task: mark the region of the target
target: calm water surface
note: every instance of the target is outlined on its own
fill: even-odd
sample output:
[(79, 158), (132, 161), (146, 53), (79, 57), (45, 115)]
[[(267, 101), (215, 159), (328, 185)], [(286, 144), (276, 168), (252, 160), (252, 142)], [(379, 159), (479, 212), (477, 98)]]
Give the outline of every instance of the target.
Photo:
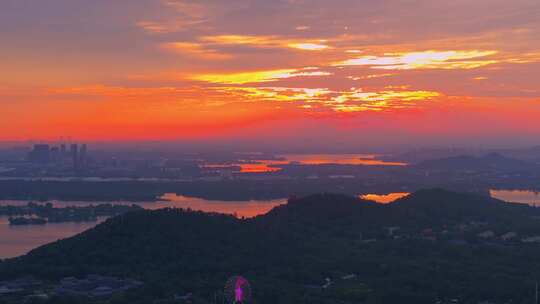
[[(8, 258), (22, 255), (39, 246), (61, 239), (70, 237), (93, 227), (105, 219), (101, 219), (97, 222), (83, 223), (54, 223), (36, 226), (10, 226), (7, 217), (0, 216), (0, 258)], [(169, 207), (176, 208), (189, 208), (200, 211), (233, 214), (239, 217), (252, 217), (266, 213), (276, 206), (286, 203), (287, 199), (242, 201), (216, 201), (190, 197), (170, 193), (163, 195), (160, 201), (135, 203), (146, 209), (157, 209)], [(523, 203), (535, 206), (540, 206), (540, 192), (524, 190), (490, 190), (491, 196), (505, 201)], [(405, 192), (396, 192), (385, 194), (365, 194), (359, 196), (362, 198), (384, 204), (390, 203), (409, 194)], [(135, 204), (131, 202), (91, 202), (69, 201), (50, 201), (56, 207), (79, 206), (104, 203), (123, 204)], [(6, 201), (0, 201), (0, 205), (26, 205), (28, 201)], [(303, 159), (304, 162), (317, 162), (325, 157), (316, 157), (311, 160)], [(300, 160), (300, 157), (290, 157), (290, 159)]]
[[(491, 197), (505, 201), (510, 202), (520, 203), (527, 204), (533, 206), (540, 206), (540, 191), (524, 190), (497, 190), (493, 189), (489, 191)], [(383, 204), (391, 203), (396, 200), (409, 195), (411, 193), (403, 192), (394, 192), (396, 193), (380, 194), (366, 194), (358, 196), (363, 199), (370, 200)]]
[(368, 194), (360, 195), (361, 200), (362, 199), (374, 201), (381, 204), (387, 204), (391, 203), (396, 200), (407, 196), (411, 194), (407, 192), (394, 192), (396, 193), (380, 194)]
[[(61, 239), (73, 236), (94, 226), (105, 219), (101, 219), (97, 222), (85, 223), (54, 223), (37, 226), (10, 226), (7, 217), (0, 217), (0, 258), (7, 258), (22, 255), (39, 246)], [(176, 208), (189, 208), (200, 211), (233, 214), (239, 217), (252, 217), (266, 213), (276, 206), (286, 203), (287, 199), (242, 201), (216, 201), (190, 197), (170, 193), (162, 196), (160, 201), (135, 203), (146, 209), (157, 209), (169, 207)], [(490, 190), (491, 196), (505, 201), (523, 203), (540, 206), (540, 192), (521, 190)], [(362, 198), (384, 204), (390, 203), (409, 194), (405, 192), (396, 192), (385, 194), (365, 194), (359, 196)], [(103, 203), (124, 204), (135, 204), (131, 202), (91, 202), (69, 201), (50, 201), (55, 207), (80, 206)], [(0, 201), (0, 205), (26, 205), (28, 201), (7, 201)], [(319, 156), (312, 159), (304, 158), (303, 162), (317, 162), (322, 159), (326, 161), (333, 161)], [(301, 156), (293, 157), (289, 159), (301, 160)]]
[(491, 197), (499, 199), (504, 201), (511, 202), (528, 204), (532, 206), (540, 206), (540, 191), (524, 190), (499, 190), (491, 189), (490, 192)]
[[(83, 223), (49, 223), (45, 225), (10, 226), (7, 217), (0, 217), (0, 259), (14, 257), (24, 254), (37, 247), (61, 239), (70, 237), (89, 229), (106, 219), (101, 219), (97, 222)], [(276, 206), (286, 203), (286, 199), (270, 200), (264, 201), (260, 200), (246, 201), (212, 201), (198, 198), (194, 198), (173, 194), (165, 194), (162, 201), (152, 202), (135, 203), (146, 209), (157, 209), (169, 207), (180, 208), (188, 208), (208, 212), (216, 212), (229, 214), (233, 214), (239, 217), (251, 217), (266, 213)], [(95, 205), (103, 202), (50, 201), (56, 207)], [(26, 205), (29, 201), (0, 201), (0, 205)], [(115, 204), (134, 204), (131, 202), (107, 202)]]
[(7, 217), (0, 217), (0, 259), (14, 257), (24, 254), (37, 247), (57, 240), (75, 235), (83, 231), (93, 227), (99, 222), (83, 223), (53, 223), (44, 225), (32, 226), (10, 226)]
[(277, 172), (281, 170), (280, 165), (296, 164), (309, 165), (337, 164), (344, 165), (355, 165), (378, 166), (406, 166), (406, 163), (396, 162), (389, 162), (378, 159), (381, 156), (373, 154), (285, 154), (277, 156), (282, 160), (267, 160), (263, 159), (254, 161), (250, 163), (216, 164), (211, 164), (204, 166), (207, 168), (213, 168), (217, 169), (230, 166), (236, 166), (240, 168), (240, 172), (245, 173)]

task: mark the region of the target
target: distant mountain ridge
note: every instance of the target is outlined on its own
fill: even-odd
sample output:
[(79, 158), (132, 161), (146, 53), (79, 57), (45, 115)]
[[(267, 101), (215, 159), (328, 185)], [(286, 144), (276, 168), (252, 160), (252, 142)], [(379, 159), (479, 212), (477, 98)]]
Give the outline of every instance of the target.
[(529, 171), (533, 169), (538, 169), (538, 165), (534, 163), (507, 157), (497, 153), (490, 153), (483, 156), (476, 156), (464, 155), (438, 159), (428, 160), (418, 163), (415, 167), (420, 169), (454, 171), (487, 171), (491, 170), (512, 171)]

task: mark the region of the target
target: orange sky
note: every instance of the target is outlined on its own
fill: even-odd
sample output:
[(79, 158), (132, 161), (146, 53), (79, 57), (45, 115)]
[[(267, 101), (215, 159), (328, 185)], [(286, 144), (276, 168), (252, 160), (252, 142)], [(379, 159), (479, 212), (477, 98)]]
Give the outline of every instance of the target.
[(240, 0), (236, 1), (206, 0), (197, 1), (179, 0), (88, 1), (74, 0), (26, 1), (8, 0), (0, 3), (0, 59), (0, 140), (54, 139), (66, 137), (88, 140), (118, 140), (236, 138), (313, 139), (316, 134), (322, 139), (342, 141), (366, 140), (383, 143), (408, 139), (419, 143), (432, 139), (472, 142), (485, 138), (517, 139), (532, 143), (540, 136), (540, 3), (534, 0), (505, 1), (501, 0), (408, 1), (386, 0)]

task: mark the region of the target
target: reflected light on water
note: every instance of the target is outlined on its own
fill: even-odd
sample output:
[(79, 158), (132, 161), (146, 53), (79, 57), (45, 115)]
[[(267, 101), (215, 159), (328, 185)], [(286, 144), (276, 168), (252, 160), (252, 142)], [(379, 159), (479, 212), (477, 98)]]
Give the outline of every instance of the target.
[(37, 247), (54, 241), (75, 235), (93, 227), (104, 219), (100, 219), (98, 222), (76, 223), (50, 223), (45, 225), (9, 226), (8, 217), (0, 217), (0, 259), (18, 256), (24, 254)]
[(540, 192), (536, 191), (526, 190), (496, 190), (492, 189), (490, 192), (490, 196), (494, 198), (502, 200), (508, 202), (520, 203), (527, 204), (533, 206), (540, 206)]
[[(277, 172), (283, 170), (280, 166), (292, 164), (309, 165), (323, 165), (327, 164), (348, 165), (382, 166), (405, 166), (408, 164), (401, 162), (389, 162), (378, 159), (378, 155), (372, 154), (286, 154), (278, 156), (282, 159), (278, 160), (271, 159), (267, 160), (263, 159), (254, 161), (253, 163), (212, 164), (203, 165), (204, 168), (211, 169), (222, 170), (227, 169), (242, 173), (260, 173)], [(236, 166), (240, 170), (233, 170)]]
[[(15, 257), (26, 253), (39, 246), (65, 238), (71, 237), (93, 227), (106, 218), (100, 218), (98, 222), (66, 223), (48, 223), (44, 225), (9, 226), (8, 216), (0, 216), (0, 259)], [(146, 209), (153, 210), (164, 208), (180, 208), (208, 212), (214, 212), (234, 215), (240, 218), (244, 217), (248, 218), (267, 213), (273, 208), (279, 205), (286, 203), (288, 199), (240, 201), (214, 201), (183, 196), (171, 193), (162, 196), (160, 201), (150, 202), (137, 202), (137, 203), (122, 201), (114, 202), (106, 202), (107, 203), (128, 205), (135, 204), (139, 205)], [(56, 207), (80, 206), (97, 205), (104, 202), (49, 201)], [(26, 206), (29, 201), (24, 201), (6, 200), (7, 201), (0, 201), (0, 205)]]
[(203, 199), (188, 197), (171, 193), (162, 196), (161, 199), (166, 201), (157, 203), (163, 208), (164, 203), (167, 207), (184, 208), (184, 209), (189, 208), (193, 210), (208, 212), (214, 212), (228, 214), (233, 214), (239, 217), (244, 217), (248, 218), (267, 213), (273, 208), (286, 203), (288, 199), (280, 199), (263, 201), (259, 200), (245, 201), (212, 201)]
[(396, 192), (398, 193), (380, 194), (370, 194), (360, 195), (360, 198), (366, 200), (374, 201), (381, 204), (387, 204), (393, 202), (398, 199), (408, 196), (411, 193), (403, 192)]
[(270, 167), (273, 165), (287, 164), (287, 162), (273, 161), (262, 161), (262, 163), (250, 164), (240, 164), (241, 171), (239, 172), (246, 173), (257, 173), (272, 172), (276, 172), (281, 170), (281, 168), (277, 167)]
[(375, 165), (398, 166), (405, 166), (407, 163), (395, 162), (388, 162), (381, 160), (377, 159), (378, 155), (372, 154), (287, 154), (282, 156), (291, 162), (295, 162), (306, 165), (336, 164), (345, 165)]

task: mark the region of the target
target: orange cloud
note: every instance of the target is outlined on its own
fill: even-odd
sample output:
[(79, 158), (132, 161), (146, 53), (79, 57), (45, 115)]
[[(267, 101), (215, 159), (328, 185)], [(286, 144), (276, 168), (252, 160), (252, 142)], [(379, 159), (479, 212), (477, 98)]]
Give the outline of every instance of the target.
[(407, 90), (408, 86), (395, 87), (400, 90), (364, 91), (360, 89), (352, 89), (349, 91), (335, 91), (325, 88), (299, 88), (277, 87), (218, 87), (212, 88), (231, 95), (236, 99), (254, 102), (297, 102), (298, 107), (306, 110), (313, 109), (327, 109), (331, 111), (344, 112), (376, 111), (391, 110), (407, 108), (418, 106), (416, 102), (430, 100), (441, 97), (442, 93), (431, 91), (411, 90)]
[(190, 79), (204, 82), (220, 84), (239, 84), (256, 83), (276, 81), (280, 79), (284, 79), (296, 77), (323, 76), (331, 75), (331, 73), (322, 71), (311, 71), (311, 69), (283, 69), (279, 70), (247, 72), (221, 74), (204, 74), (191, 76)]
[(343, 92), (328, 102), (333, 110), (340, 112), (353, 112), (374, 111), (393, 110), (418, 106), (415, 102), (420, 101), (431, 100), (442, 95), (441, 93), (432, 91), (412, 91), (403, 90), (401, 91), (387, 90), (375, 92), (368, 92), (354, 89), (348, 92)]
[(319, 51), (324, 50), (329, 48), (329, 46), (324, 44), (310, 43), (292, 43), (287, 45), (289, 46), (289, 47), (302, 50), (313, 51)]
[(320, 51), (331, 48), (325, 44), (326, 40), (322, 39), (312, 39), (308, 40), (290, 39), (277, 36), (251, 35), (217, 35), (215, 36), (204, 36), (197, 39), (201, 42), (210, 44), (225, 45), (246, 45), (263, 48), (267, 47), (276, 48), (290, 48), (308, 51)]
[[(311, 102), (323, 102), (326, 96), (334, 92), (324, 88), (297, 88), (275, 87), (218, 87), (217, 90), (222, 90), (235, 95), (242, 99), (253, 101), (302, 101), (310, 103)], [(301, 106), (305, 108), (306, 104)]]
[[(208, 134), (217, 133), (225, 126), (257, 125), (276, 117), (291, 122), (297, 118), (324, 115), (337, 121), (329, 129), (340, 125), (342, 118), (367, 117), (388, 117), (379, 126), (385, 126), (401, 115), (434, 109), (432, 128), (449, 134), (462, 127), (466, 135), (475, 123), (482, 122), (486, 133), (493, 133), (494, 122), (507, 121), (504, 130), (510, 128), (520, 135), (538, 130), (539, 65), (538, 19), (533, 13), (538, 0), (523, 0), (528, 6), (499, 1), (491, 5), (498, 13), (496, 19), (481, 2), (437, 3), (425, 0), (425, 4), (411, 10), (407, 4), (374, 8), (369, 4), (351, 0), (333, 2), (296, 0), (279, 1), (155, 0), (142, 5), (100, 1), (92, 7), (100, 22), (75, 22), (90, 16), (83, 10), (72, 10), (76, 17), (65, 20), (70, 30), (60, 35), (49, 28), (39, 26), (41, 13), (45, 8), (52, 14), (43, 17), (59, 18), (65, 11), (60, 1), (37, 1), (27, 8), (28, 18), (14, 18), (16, 32), (6, 34), (0, 52), (2, 56), (0, 82), (0, 113), (4, 114), (0, 134), (33, 134), (94, 133), (138, 136), (138, 131), (147, 136), (194, 136), (198, 127)], [(396, 130), (414, 126), (422, 133), (425, 128), (425, 119), (420, 123), (412, 119), (399, 125)], [(438, 126), (441, 114), (451, 111), (454, 116), (442, 127)], [(18, 8), (9, 6), (0, 11), (0, 16), (12, 16)], [(476, 114), (467, 125), (461, 123), (465, 112)], [(489, 104), (482, 112), (467, 106)], [(430, 22), (438, 23), (437, 28), (424, 26)], [(522, 100), (535, 98), (535, 102), (524, 104)], [(138, 45), (126, 51), (135, 39)]]
[(472, 69), (500, 62), (497, 60), (484, 58), (498, 53), (495, 51), (480, 51), (476, 50), (470, 51), (440, 51), (428, 50), (430, 51), (416, 52), (394, 53), (388, 53), (383, 56), (365, 56), (334, 63), (333, 66), (368, 66), (375, 69), (401, 70), (422, 69)]
[(373, 74), (362, 76), (347, 76), (348, 79), (355, 80), (360, 80), (373, 79), (377, 78), (388, 77), (396, 75), (396, 74), (385, 73), (383, 74)]
[(211, 60), (219, 60), (228, 59), (232, 57), (230, 54), (221, 53), (216, 50), (208, 48), (203, 45), (197, 43), (183, 42), (175, 42), (173, 43), (168, 43), (162, 44), (162, 48), (173, 52), (201, 58)]

